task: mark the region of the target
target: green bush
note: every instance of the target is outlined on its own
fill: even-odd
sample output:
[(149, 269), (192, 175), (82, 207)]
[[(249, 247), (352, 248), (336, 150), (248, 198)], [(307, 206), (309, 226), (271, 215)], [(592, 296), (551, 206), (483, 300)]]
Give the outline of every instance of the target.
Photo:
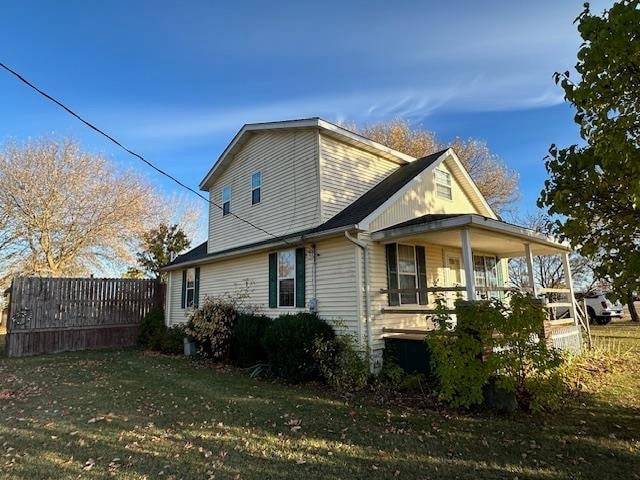
[(218, 298), (206, 297), (200, 307), (191, 311), (185, 332), (196, 340), (203, 354), (218, 360), (229, 360), (233, 329), (238, 317), (238, 313), (234, 303), (224, 298)]
[(435, 366), (438, 382), (439, 398), (453, 407), (469, 407), (483, 402), (483, 388), (490, 378), (492, 371), (485, 359), (485, 355), (492, 347), (494, 326), (498, 324), (503, 317), (501, 310), (494, 301), (470, 302), (456, 300), (456, 312), (457, 322), (452, 331), (449, 322), (443, 320), (439, 322), (437, 331), (427, 337), (427, 341)]
[(357, 351), (353, 337), (349, 335), (339, 335), (332, 339), (328, 339), (320, 337), (315, 339), (313, 352), (313, 356), (323, 378), (328, 384), (341, 391), (357, 391), (363, 389), (367, 384), (369, 376), (368, 364), (362, 353)]
[(331, 340), (336, 336), (332, 327), (313, 313), (300, 313), (295, 314), (280, 315), (266, 330), (262, 341), (273, 373), (278, 376), (292, 383), (298, 383), (302, 381), (319, 377), (319, 370), (313, 355), (315, 339)]
[(449, 323), (443, 320), (438, 322), (438, 330), (427, 338), (435, 363), (439, 385), (439, 398), (453, 407), (468, 407), (482, 403), (489, 379), (494, 377), (497, 388), (514, 393), (520, 407), (527, 411), (553, 408), (564, 394), (559, 369), (562, 363), (562, 358), (558, 351), (548, 347), (544, 341), (537, 341), (537, 335), (542, 331), (545, 312), (540, 302), (524, 294), (515, 293), (510, 295), (508, 305), (497, 300), (468, 302), (460, 300), (456, 301), (457, 324), (452, 329)]
[(265, 331), (272, 322), (272, 319), (266, 316), (249, 314), (241, 314), (236, 322), (233, 330), (232, 343), (232, 357), (235, 363), (242, 367), (248, 367), (267, 361), (267, 355), (262, 342)]
[(138, 334), (137, 343), (142, 348), (154, 350), (159, 350), (163, 341), (166, 329), (163, 309), (159, 308), (154, 308), (149, 311), (141, 321)]
[(163, 353), (173, 355), (183, 354), (184, 350), (184, 338), (186, 337), (185, 328), (183, 325), (176, 325), (166, 329), (159, 350)]

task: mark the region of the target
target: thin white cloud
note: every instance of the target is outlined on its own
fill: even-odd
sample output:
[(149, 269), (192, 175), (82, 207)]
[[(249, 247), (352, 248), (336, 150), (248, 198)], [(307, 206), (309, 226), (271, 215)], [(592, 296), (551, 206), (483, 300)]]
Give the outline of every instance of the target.
[(490, 78), (478, 76), (467, 81), (462, 81), (443, 86), (426, 85), (422, 88), (418, 87), (394, 90), (360, 91), (348, 94), (340, 94), (276, 100), (272, 102), (207, 109), (164, 109), (142, 108), (143, 114), (126, 115), (127, 125), (119, 124), (121, 128), (126, 128), (127, 133), (136, 137), (161, 141), (192, 140), (235, 131), (243, 124), (248, 123), (317, 116), (339, 121), (373, 122), (379, 120), (397, 117), (420, 121), (437, 111), (461, 111), (472, 112), (540, 108), (562, 103), (562, 90), (551, 87), (543, 89), (534, 89), (526, 82), (511, 78)]

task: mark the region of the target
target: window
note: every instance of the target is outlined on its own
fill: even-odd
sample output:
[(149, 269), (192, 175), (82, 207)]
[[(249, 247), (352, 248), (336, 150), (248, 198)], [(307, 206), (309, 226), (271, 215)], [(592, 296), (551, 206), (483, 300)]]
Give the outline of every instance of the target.
[(295, 251), (292, 250), (278, 252), (278, 307), (293, 307), (295, 304), (295, 274), (296, 270)]
[(190, 268), (187, 270), (186, 281), (186, 290), (185, 288), (186, 296), (186, 307), (189, 308), (193, 307), (195, 304), (195, 283), (196, 279), (195, 268)]
[(259, 204), (261, 201), (261, 186), (262, 182), (261, 177), (261, 171), (253, 173), (251, 180), (251, 199), (252, 205)]
[[(417, 289), (417, 271), (416, 264), (415, 247), (410, 245), (404, 245), (398, 244), (398, 267), (399, 289)], [(400, 304), (417, 304), (417, 292), (411, 293), (400, 293)]]
[(481, 287), (480, 292), (485, 299), (493, 293), (490, 289), (498, 286), (497, 265), (496, 257), (492, 256), (474, 255), (474, 275), (476, 286)]
[(225, 186), (222, 191), (222, 206), (223, 216), (228, 215), (230, 212), (231, 194), (231, 187), (229, 186)]
[(438, 197), (450, 200), (452, 200), (452, 191), (451, 176), (448, 172), (441, 170), (435, 170), (435, 174), (436, 192)]

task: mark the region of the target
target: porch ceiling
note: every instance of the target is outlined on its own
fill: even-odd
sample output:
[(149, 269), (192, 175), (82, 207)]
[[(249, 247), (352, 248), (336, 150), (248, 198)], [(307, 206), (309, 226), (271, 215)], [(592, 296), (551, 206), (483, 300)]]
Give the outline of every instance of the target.
[(533, 255), (546, 255), (566, 252), (571, 250), (567, 244), (557, 242), (550, 238), (529, 229), (473, 214), (425, 216), (372, 233), (372, 238), (377, 241), (386, 242), (411, 242), (420, 241), (453, 248), (461, 248), (462, 244), (460, 232), (465, 229), (469, 231), (472, 250), (480, 252), (494, 254), (500, 257), (519, 257), (525, 255), (525, 244), (530, 244)]

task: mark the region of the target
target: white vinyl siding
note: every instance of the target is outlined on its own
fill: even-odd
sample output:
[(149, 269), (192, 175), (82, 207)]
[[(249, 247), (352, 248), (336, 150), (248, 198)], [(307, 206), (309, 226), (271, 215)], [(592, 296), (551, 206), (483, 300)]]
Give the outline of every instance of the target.
[[(356, 266), (356, 247), (345, 239), (341, 237), (317, 242), (316, 283), (319, 316), (326, 320), (339, 323), (343, 327), (356, 335), (359, 330), (359, 313), (357, 305)], [(281, 308), (269, 309), (268, 304), (268, 252), (262, 252), (223, 261), (201, 265), (199, 293), (200, 305), (206, 296), (219, 296), (240, 291), (249, 282), (250, 297), (246, 303), (257, 308), (258, 312), (273, 317), (283, 314), (306, 310), (301, 308)], [(170, 300), (169, 324), (186, 323), (188, 310), (180, 308), (181, 302), (182, 270), (171, 271), (170, 289), (168, 293)], [(313, 258), (309, 253), (306, 257), (305, 272), (305, 287), (307, 302), (313, 297)], [(306, 245), (307, 252), (311, 251), (312, 246)]]
[[(223, 186), (230, 185), (232, 193), (232, 215), (222, 216), (219, 209), (210, 207), (208, 252), (211, 253), (272, 238), (269, 234), (265, 233), (238, 219), (235, 215), (247, 220), (275, 235), (281, 235), (304, 230), (320, 224), (318, 170), (318, 132), (311, 130), (261, 132), (252, 136), (211, 186), (209, 193), (217, 199)], [(261, 202), (252, 205), (252, 191), (251, 176), (257, 171), (261, 172)]]
[(323, 222), (330, 219), (376, 185), (399, 167), (396, 163), (368, 152), (321, 134), (320, 139), (320, 146), (322, 218)]
[[(370, 223), (370, 231), (380, 230), (399, 223), (427, 214), (468, 213), (482, 213), (476, 208), (459, 184), (454, 176), (451, 176), (452, 183), (451, 185), (453, 200), (446, 200), (439, 198), (437, 194), (434, 175), (429, 172), (425, 172), (420, 181), (415, 183), (399, 198)], [(443, 171), (448, 168), (442, 164), (438, 168)]]

